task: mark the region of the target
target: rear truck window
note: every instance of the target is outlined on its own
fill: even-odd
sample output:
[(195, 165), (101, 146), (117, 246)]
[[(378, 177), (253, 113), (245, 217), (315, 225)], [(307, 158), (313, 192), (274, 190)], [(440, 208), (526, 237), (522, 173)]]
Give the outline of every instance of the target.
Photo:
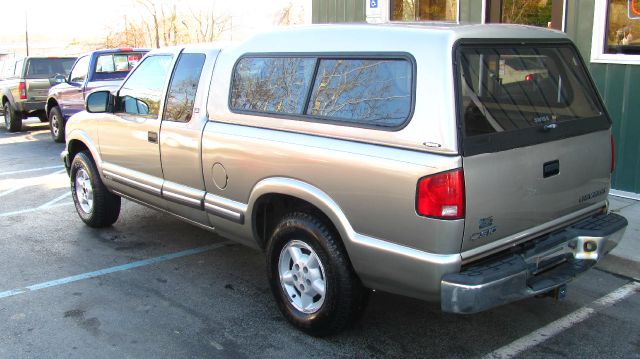
[(463, 44), (458, 47), (456, 57), (458, 83), (460, 122), (463, 154), (467, 156), (484, 153), (501, 151), (566, 138), (609, 128), (610, 123), (582, 61), (574, 47), (570, 44), (508, 45)]
[(76, 59), (74, 58), (33, 58), (28, 60), (25, 79), (44, 79), (53, 77), (57, 75), (68, 75)]
[(137, 53), (112, 53), (100, 55), (97, 59), (95, 73), (112, 73), (119, 72), (128, 73), (139, 61), (144, 55), (144, 53), (135, 52)]

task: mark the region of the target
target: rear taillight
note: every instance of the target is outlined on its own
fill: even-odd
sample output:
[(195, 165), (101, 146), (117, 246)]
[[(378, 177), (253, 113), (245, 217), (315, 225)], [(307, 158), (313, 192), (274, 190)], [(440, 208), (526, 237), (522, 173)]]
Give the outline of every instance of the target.
[(443, 219), (457, 219), (464, 218), (465, 210), (465, 196), (464, 173), (462, 169), (456, 169), (456, 170), (440, 173), (420, 179), (417, 186), (416, 210), (419, 215), (429, 217)]
[(610, 172), (612, 173), (614, 172), (615, 166), (615, 147), (613, 134), (612, 133), (610, 139), (611, 145), (611, 160), (610, 165), (611, 163)]
[(27, 99), (26, 90), (26, 86), (25, 82), (19, 82), (18, 88), (19, 92), (19, 99), (23, 100)]

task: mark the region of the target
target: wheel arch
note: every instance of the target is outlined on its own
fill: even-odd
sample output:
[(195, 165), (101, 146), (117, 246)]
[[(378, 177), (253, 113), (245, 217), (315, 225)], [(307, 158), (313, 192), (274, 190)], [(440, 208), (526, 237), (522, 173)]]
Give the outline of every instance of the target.
[(12, 96), (8, 95), (5, 93), (3, 94), (2, 95), (2, 105), (3, 107), (6, 103), (10, 103), (13, 106)]
[(309, 212), (321, 217), (337, 232), (348, 253), (349, 249), (348, 243), (353, 235), (353, 230), (346, 216), (340, 207), (327, 193), (312, 185), (296, 179), (280, 177), (275, 177), (262, 180), (254, 188), (250, 197), (247, 213), (251, 219), (251, 230), (258, 246), (264, 250), (270, 235), (277, 224), (279, 218), (288, 213), (296, 210)]
[(59, 108), (59, 105), (57, 101), (58, 100), (53, 97), (49, 97), (45, 106), (45, 112), (48, 118), (50, 111), (53, 107), (58, 106)]
[(75, 130), (68, 134), (66, 143), (67, 143), (66, 147), (68, 152), (69, 163), (71, 163), (76, 155), (80, 152), (87, 149), (90, 153), (94, 161), (99, 173), (102, 174), (102, 163), (100, 155), (97, 147), (91, 139), (85, 132), (79, 130)]

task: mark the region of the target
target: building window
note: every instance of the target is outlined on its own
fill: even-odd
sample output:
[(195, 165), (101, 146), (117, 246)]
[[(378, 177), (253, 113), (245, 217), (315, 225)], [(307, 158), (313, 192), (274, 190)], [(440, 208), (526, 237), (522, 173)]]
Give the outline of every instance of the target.
[(391, 21), (449, 21), (453, 22), (458, 20), (458, 0), (391, 0)]
[(592, 41), (591, 62), (630, 64), (640, 64), (640, 0), (608, 0), (595, 2), (594, 23)]
[(552, 0), (502, 0), (501, 23), (521, 24), (544, 27), (551, 27), (552, 13)]
[(640, 54), (640, 0), (611, 0), (608, 5), (606, 23), (605, 53)]

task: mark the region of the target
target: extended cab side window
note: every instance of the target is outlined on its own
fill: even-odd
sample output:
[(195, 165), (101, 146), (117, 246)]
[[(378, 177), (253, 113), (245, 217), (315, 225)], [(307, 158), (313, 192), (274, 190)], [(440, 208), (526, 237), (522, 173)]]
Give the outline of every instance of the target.
[(89, 56), (84, 56), (77, 61), (73, 68), (71, 72), (70, 78), (70, 82), (83, 83), (87, 77), (89, 64)]
[(182, 54), (178, 60), (169, 86), (163, 120), (182, 122), (189, 122), (191, 118), (198, 84), (206, 57), (204, 54)]
[(153, 117), (158, 117), (163, 87), (171, 68), (172, 59), (172, 55), (157, 55), (147, 57), (133, 72), (123, 85), (119, 93), (119, 97), (118, 111), (130, 114), (143, 115)]
[(397, 127), (401, 125), (408, 119), (411, 109), (412, 69), (411, 63), (404, 59), (321, 59), (318, 68), (311, 97), (307, 106), (307, 115), (338, 121), (370, 126), (383, 127)]
[(320, 57), (244, 57), (237, 63), (234, 74), (230, 102), (231, 109), (237, 111), (291, 115), (317, 122), (339, 122), (351, 125), (379, 128), (397, 128), (407, 121), (412, 108), (413, 65), (407, 58), (326, 58)]
[(269, 113), (286, 114), (302, 114), (304, 106), (305, 95), (308, 91), (311, 82), (316, 61), (316, 58), (282, 57), (248, 57), (240, 60), (236, 67), (233, 80), (231, 99), (231, 106), (234, 110)]

